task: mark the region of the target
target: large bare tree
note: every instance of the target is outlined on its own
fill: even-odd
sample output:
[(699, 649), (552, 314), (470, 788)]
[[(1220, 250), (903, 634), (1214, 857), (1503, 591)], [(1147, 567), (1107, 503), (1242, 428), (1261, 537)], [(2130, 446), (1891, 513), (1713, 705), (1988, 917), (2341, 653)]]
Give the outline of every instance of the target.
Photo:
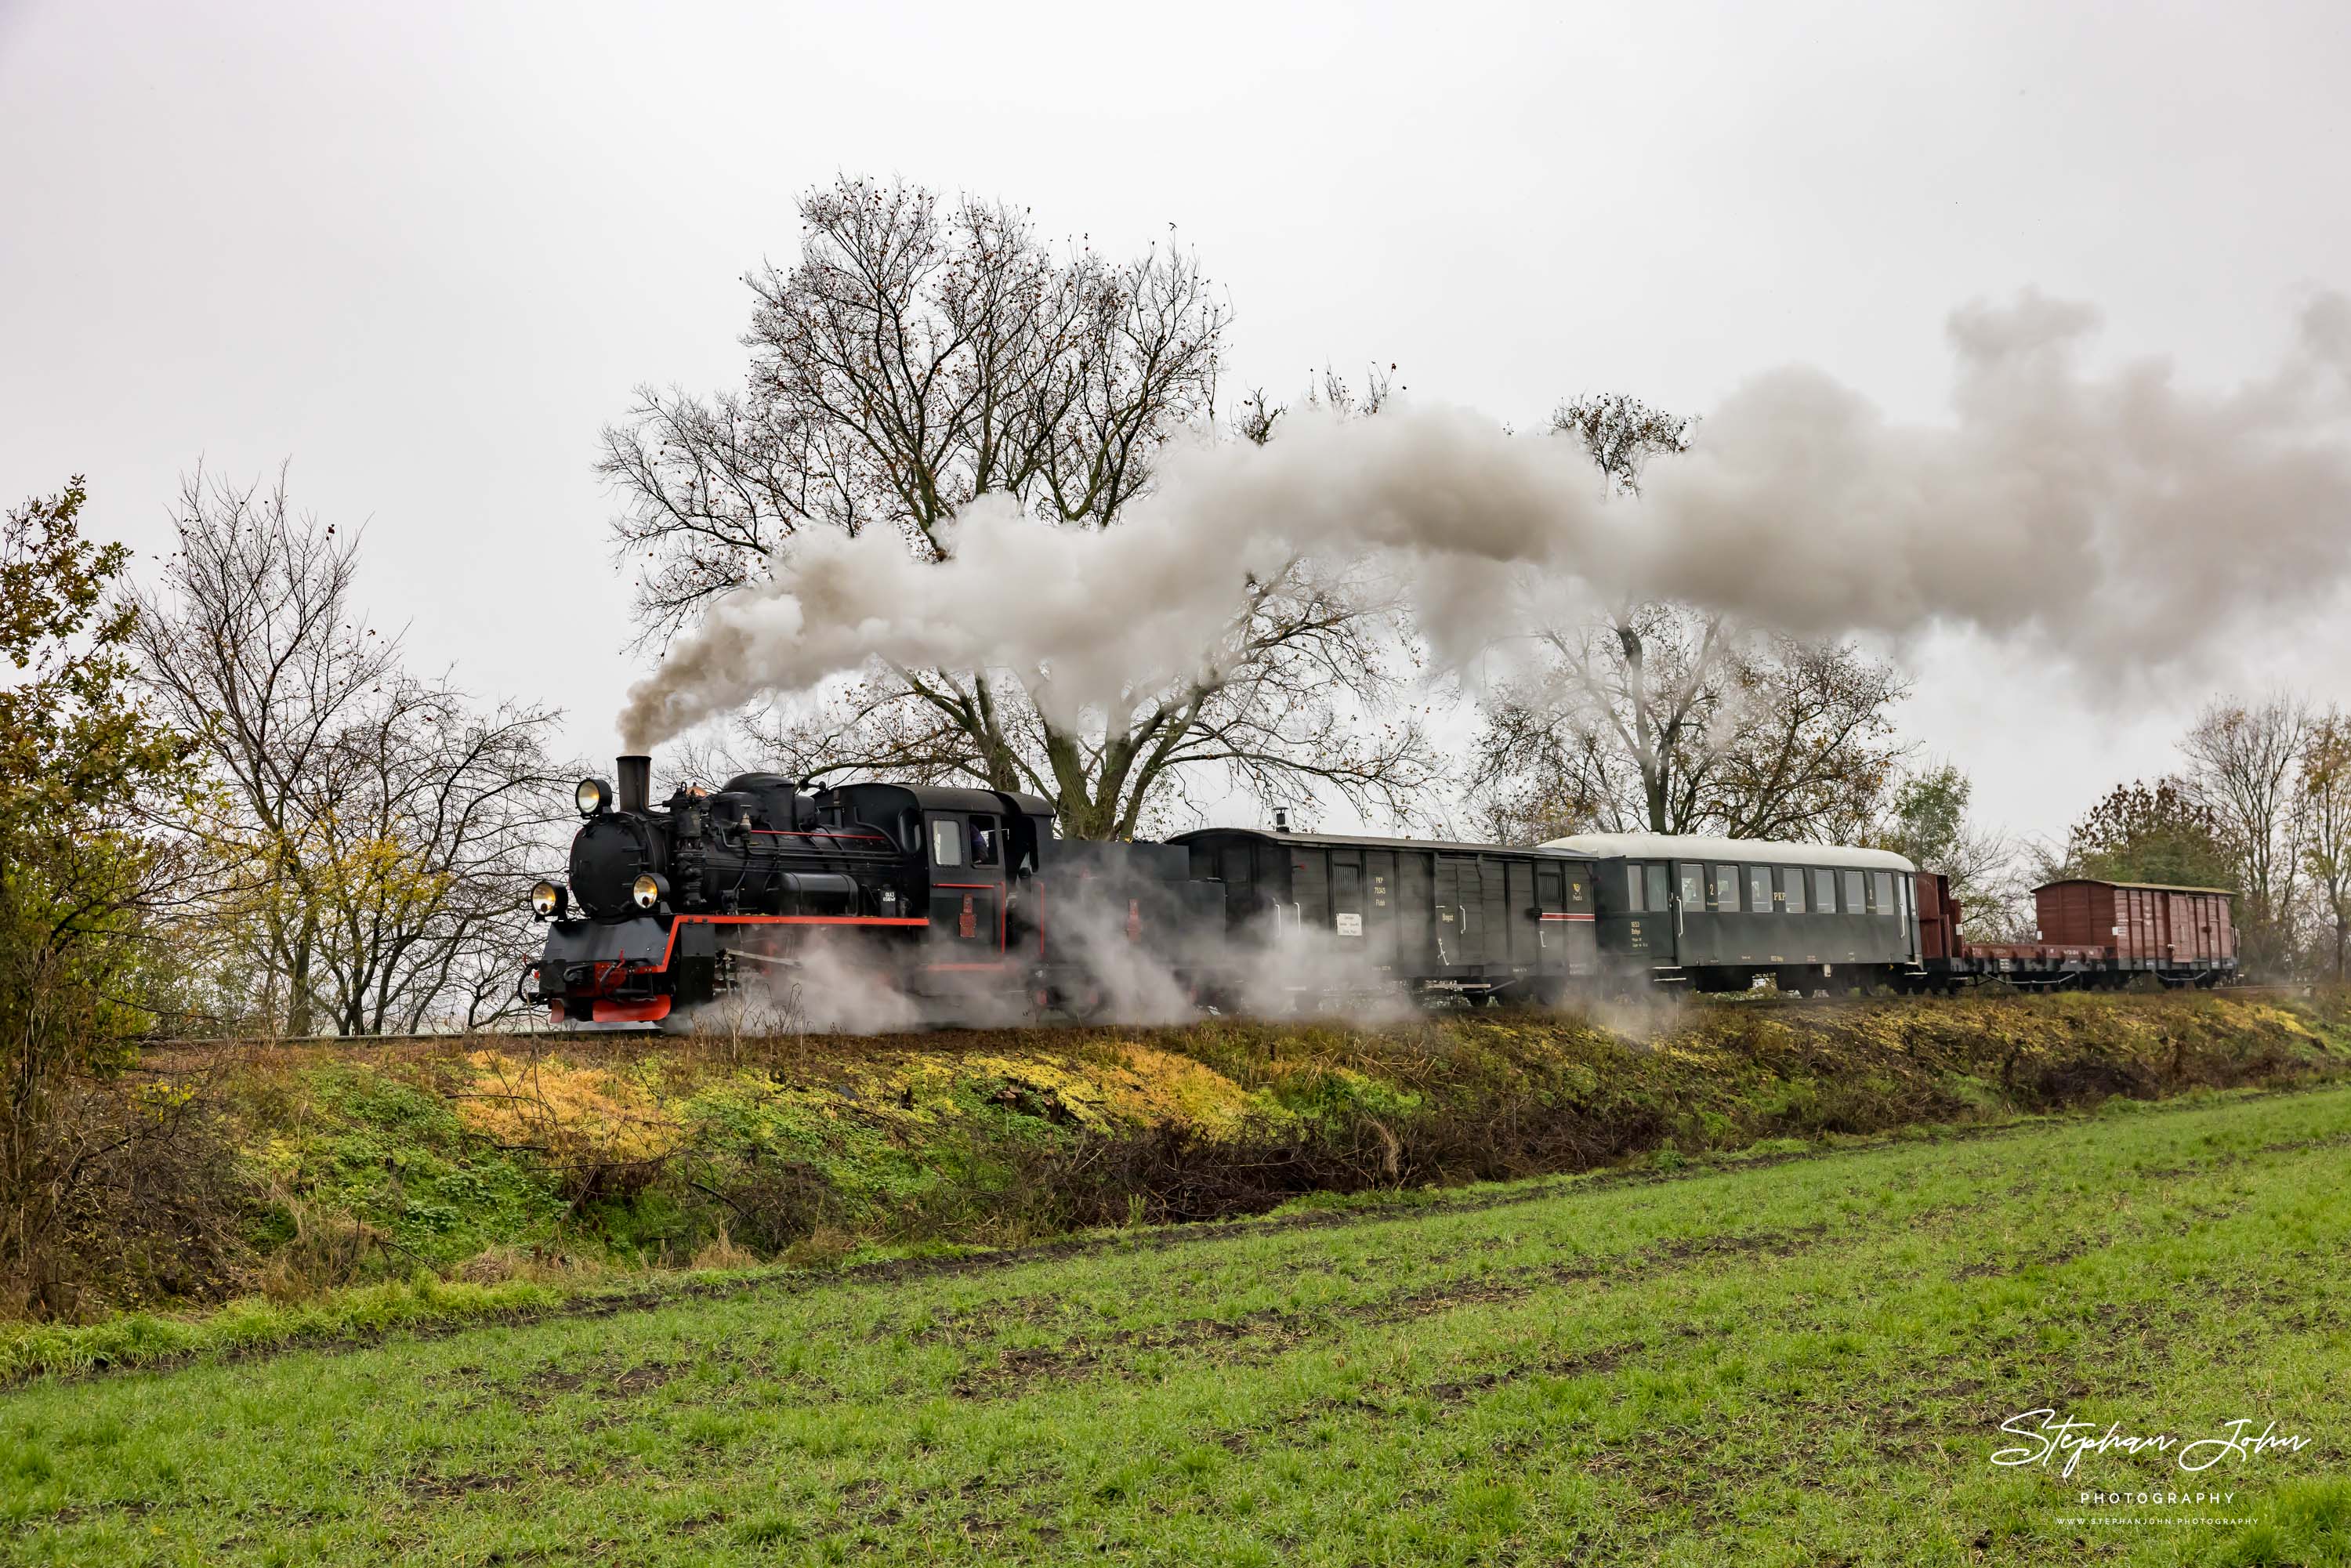
[[(642, 568), (636, 615), (645, 643), (655, 645), (693, 622), (711, 599), (762, 574), (804, 529), (896, 528), (915, 553), (942, 559), (954, 546), (943, 523), (977, 495), (1004, 492), (1060, 527), (1109, 528), (1152, 483), (1154, 456), (1177, 433), (1212, 423), (1219, 353), (1230, 314), (1191, 255), (1170, 245), (1117, 262), (1084, 245), (1048, 246), (1024, 212), (902, 184), (844, 178), (803, 197), (801, 253), (792, 265), (755, 274), (747, 384), (710, 397), (645, 390), (629, 417), (605, 432), (600, 470), (623, 498), (613, 529), (620, 555)], [(793, 770), (866, 769), (1033, 791), (1054, 803), (1064, 833), (1089, 838), (1128, 836), (1205, 768), (1269, 800), (1332, 792), (1363, 807), (1402, 814), (1426, 777), (1430, 755), (1416, 726), (1357, 722), (1391, 695), (1382, 623), (1353, 574), (1297, 560), (1238, 603), (1215, 674), (1144, 693), (1091, 729), (1057, 724), (1038, 709), (1019, 680), (956, 670), (878, 669), (818, 704), (760, 708), (744, 716), (735, 742)], [(1280, 414), (1260, 399), (1240, 438), (1270, 438)]]
[[(1906, 750), (1894, 740), (1889, 711), (1907, 689), (1897, 671), (1844, 642), (1799, 640), (1742, 629), (1723, 616), (1668, 602), (1625, 602), (1599, 614), (1541, 629), (1535, 673), (1503, 684), (1488, 697), (1476, 746), (1477, 796), (1488, 831), (1517, 841), (1592, 830), (1804, 838), (1850, 838), (1868, 827)], [(1619, 393), (1562, 402), (1552, 420), (1552, 436), (1579, 442), (1607, 491), (1635, 497), (1650, 460), (1687, 451), (1697, 423)]]
[(2311, 720), (2306, 704), (2283, 692), (2251, 704), (2227, 700), (2207, 706), (2180, 744), (2189, 762), (2187, 779), (2220, 826), (2222, 841), (2239, 868), (2241, 900), (2238, 915), (2248, 967), (2276, 970), (2293, 960), (2296, 894), (2302, 866), (2302, 828), (2298, 786)]
[(1896, 670), (1846, 644), (1741, 633), (1717, 618), (1671, 604), (1642, 604), (1606, 620), (1543, 632), (1545, 656), (1535, 674), (1502, 685), (1488, 700), (1477, 743), (1478, 777), (1489, 831), (1519, 841), (1583, 831), (1708, 833), (1756, 838), (1844, 839), (1869, 825), (1906, 750), (1894, 736), (1888, 710), (1907, 688)]
[(255, 1019), (295, 1035), (376, 1033), (444, 1019), (477, 1025), (501, 1009), (521, 958), (516, 946), (531, 862), (559, 806), (559, 776), (545, 749), (555, 715), (513, 705), (480, 710), (444, 680), (423, 680), (403, 669), (397, 639), (369, 625), (353, 595), (358, 541), (293, 509), (285, 488), (208, 483), (200, 471), (185, 481), (175, 513), (179, 549), (141, 605), (136, 633), (155, 708), (192, 737), (214, 786), (179, 823), (219, 878), (211, 921), (221, 970), (246, 978)]

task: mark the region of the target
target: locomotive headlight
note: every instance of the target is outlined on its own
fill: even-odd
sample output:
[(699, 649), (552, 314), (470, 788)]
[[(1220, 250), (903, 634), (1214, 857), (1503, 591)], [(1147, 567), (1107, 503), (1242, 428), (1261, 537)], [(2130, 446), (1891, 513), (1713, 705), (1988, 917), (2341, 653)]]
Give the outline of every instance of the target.
[(542, 880), (534, 886), (530, 897), (531, 906), (539, 919), (560, 918), (565, 912), (568, 903), (568, 892), (562, 885)]
[(666, 896), (669, 890), (665, 879), (656, 873), (648, 873), (639, 875), (632, 883), (632, 898), (640, 909), (652, 910), (658, 906)]
[(576, 801), (580, 814), (584, 817), (591, 817), (611, 810), (611, 788), (601, 779), (590, 778), (580, 781), (576, 789)]

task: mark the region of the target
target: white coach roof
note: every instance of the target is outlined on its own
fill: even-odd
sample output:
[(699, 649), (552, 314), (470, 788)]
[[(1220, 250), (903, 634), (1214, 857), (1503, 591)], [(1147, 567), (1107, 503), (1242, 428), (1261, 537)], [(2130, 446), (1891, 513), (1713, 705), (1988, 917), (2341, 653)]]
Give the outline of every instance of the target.
[(1906, 857), (1886, 851), (1803, 842), (1740, 840), (1703, 836), (1644, 833), (1585, 833), (1546, 841), (1540, 847), (1597, 859), (1683, 860), (1761, 864), (1817, 866), (1915, 873), (1917, 867)]

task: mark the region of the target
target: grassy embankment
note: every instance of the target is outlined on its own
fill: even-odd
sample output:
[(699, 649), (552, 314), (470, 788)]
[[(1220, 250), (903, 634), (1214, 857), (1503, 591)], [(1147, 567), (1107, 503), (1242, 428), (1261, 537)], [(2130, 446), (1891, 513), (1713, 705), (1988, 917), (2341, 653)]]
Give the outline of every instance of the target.
[(1490, 1012), (1378, 1029), (1220, 1020), (1162, 1031), (1101, 1029), (841, 1040), (606, 1041), (536, 1050), (513, 1038), (402, 1048), (302, 1046), (152, 1056), (139, 1083), (145, 1092), (203, 1081), (235, 1177), (204, 1266), (146, 1250), (88, 1299), (91, 1324), (0, 1330), (0, 1374), (157, 1359), (440, 1320), (543, 1311), (583, 1291), (643, 1291), (687, 1269), (737, 1270), (1023, 1245), (1083, 1229), (1254, 1215), (1306, 1194), (1406, 1188), (1647, 1162), (1660, 1168), (1740, 1151), (1795, 1149), (1925, 1125), (1983, 1124), (2128, 1097), (2323, 1082), (2351, 1065), (2351, 1019), (2340, 1006), (2213, 997), (2076, 997), (1831, 1007), (1740, 1002), (1667, 1010), (1629, 1035), (1570, 1016)]
[[(1134, 1231), (1048, 1260), (935, 1264), (891, 1278), (740, 1283), (730, 1295), (644, 1311), (25, 1387), (0, 1396), (0, 1556), (12, 1563), (760, 1563), (899, 1561), (1840, 1563), (2331, 1563), (2351, 1561), (2351, 1484), (2341, 1478), (2351, 1358), (2351, 1087), (2161, 1107), (2113, 1101), (2099, 1116), (1639, 1180), (1582, 1178), (1228, 1228)], [(2132, 1431), (2202, 1436), (2242, 1416), (2314, 1439), (2310, 1448), (2184, 1474), (2165, 1455), (2093, 1455), (2074, 1476), (1991, 1466), (2002, 1420), (2043, 1405)], [(2222, 1504), (2080, 1506), (2085, 1488), (2230, 1492)]]

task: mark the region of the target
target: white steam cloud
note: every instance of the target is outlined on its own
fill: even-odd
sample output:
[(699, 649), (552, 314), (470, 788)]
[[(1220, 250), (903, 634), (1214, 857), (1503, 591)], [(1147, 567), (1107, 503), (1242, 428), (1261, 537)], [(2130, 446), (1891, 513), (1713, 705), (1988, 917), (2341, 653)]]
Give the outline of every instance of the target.
[(798, 694), (875, 664), (1015, 672), (1057, 721), (1110, 709), (1216, 663), (1248, 590), (1299, 559), (1385, 568), (1441, 662), (1459, 664), (1510, 628), (1495, 621), (1509, 582), (1532, 571), (1570, 595), (1678, 599), (1793, 634), (1915, 634), (1940, 626), (2032, 640), (2052, 654), (2104, 671), (2192, 656), (2210, 641), (2333, 597), (2351, 576), (2351, 304), (2330, 292), (2304, 308), (2294, 346), (2275, 371), (2225, 393), (2180, 388), (2160, 361), (2092, 376), (2078, 362), (2095, 312), (2029, 293), (2008, 306), (1964, 308), (1949, 323), (1958, 365), (1953, 423), (1931, 429), (1894, 424), (1818, 371), (1786, 369), (1758, 377), (1706, 418), (1692, 453), (1656, 464), (1638, 502), (1604, 502), (1587, 458), (1569, 439), (1516, 435), (1458, 408), (1394, 407), (1369, 420), (1299, 420), (1268, 445), (1194, 444), (1166, 455), (1156, 490), (1107, 530), (1048, 527), (1003, 497), (982, 497), (956, 519), (947, 562), (918, 562), (893, 534), (802, 536), (768, 580), (728, 595), (629, 697), (621, 728), (636, 752), (764, 693)]

